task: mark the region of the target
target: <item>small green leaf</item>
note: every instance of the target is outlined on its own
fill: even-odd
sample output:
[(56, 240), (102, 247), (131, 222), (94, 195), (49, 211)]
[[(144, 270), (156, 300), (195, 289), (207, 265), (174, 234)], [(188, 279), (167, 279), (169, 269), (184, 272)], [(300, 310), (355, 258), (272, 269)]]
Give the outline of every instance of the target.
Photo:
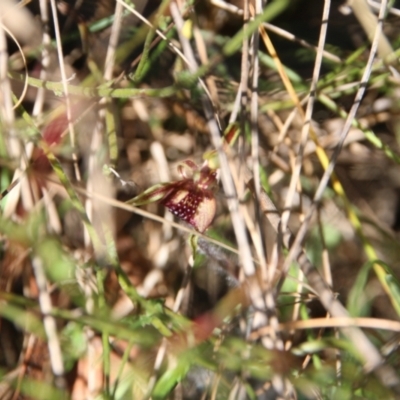
[(65, 327), (62, 332), (60, 339), (63, 351), (63, 359), (66, 370), (71, 370), (78, 359), (83, 356), (87, 348), (87, 338), (82, 328), (82, 325), (74, 322), (69, 322)]
[(156, 385), (152, 394), (153, 399), (164, 399), (171, 391), (175, 386), (178, 383), (186, 376), (190, 368), (190, 364), (186, 357), (180, 359), (176, 367), (168, 370), (161, 376)]
[(361, 269), (358, 274), (355, 282), (349, 293), (347, 303), (347, 307), (350, 315), (355, 317), (364, 316), (368, 314), (369, 308), (369, 302), (365, 292), (365, 288), (368, 280), (369, 273), (371, 269), (373, 264), (371, 262), (367, 262)]
[(37, 245), (35, 250), (42, 260), (48, 275), (54, 282), (64, 283), (75, 279), (75, 267), (73, 262), (69, 258), (62, 248), (61, 243), (54, 238), (46, 238)]

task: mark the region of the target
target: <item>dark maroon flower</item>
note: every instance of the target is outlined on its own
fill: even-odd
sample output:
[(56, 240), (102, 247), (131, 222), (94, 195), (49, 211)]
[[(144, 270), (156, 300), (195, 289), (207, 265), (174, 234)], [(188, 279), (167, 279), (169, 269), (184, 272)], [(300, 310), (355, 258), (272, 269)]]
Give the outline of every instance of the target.
[[(212, 190), (217, 181), (217, 170), (211, 169), (206, 161), (201, 168), (188, 159), (178, 167), (179, 172), (183, 179), (173, 182), (156, 185), (150, 188), (127, 203), (135, 205), (141, 205), (153, 202), (158, 202), (163, 205), (170, 211), (179, 218), (190, 224), (197, 230), (202, 233), (210, 226), (215, 215), (216, 209), (216, 202), (214, 194)], [(188, 167), (192, 172), (192, 176), (187, 178), (183, 167)]]

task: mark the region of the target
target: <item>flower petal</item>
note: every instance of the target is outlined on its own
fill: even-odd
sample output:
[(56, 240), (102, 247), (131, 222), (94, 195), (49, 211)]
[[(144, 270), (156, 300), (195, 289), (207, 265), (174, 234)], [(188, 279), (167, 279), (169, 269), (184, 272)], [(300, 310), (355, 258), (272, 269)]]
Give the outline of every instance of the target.
[(169, 183), (161, 183), (163, 184), (158, 184), (151, 187), (139, 195), (132, 199), (126, 202), (134, 206), (143, 205), (155, 202), (159, 202), (170, 194), (174, 189), (173, 184)]
[[(187, 187), (176, 192), (175, 192), (160, 202), (175, 215), (191, 225), (197, 230), (202, 233), (209, 227), (215, 215), (216, 207), (216, 202), (213, 193), (207, 190), (201, 190), (194, 185), (191, 188)], [(188, 182), (188, 186), (192, 182)]]
[(211, 224), (214, 218), (216, 210), (216, 201), (213, 195), (209, 196), (205, 196), (202, 201), (201, 201), (193, 218), (192, 217), (191, 225), (195, 227), (199, 232), (203, 233)]

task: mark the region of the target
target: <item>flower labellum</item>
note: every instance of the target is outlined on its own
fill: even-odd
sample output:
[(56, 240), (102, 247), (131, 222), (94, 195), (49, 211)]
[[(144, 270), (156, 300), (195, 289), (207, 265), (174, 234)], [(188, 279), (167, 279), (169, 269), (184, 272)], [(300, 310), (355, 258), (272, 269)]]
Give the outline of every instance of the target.
[[(138, 196), (127, 202), (135, 206), (146, 204), (153, 202), (158, 202), (163, 205), (171, 212), (179, 218), (190, 224), (198, 231), (202, 233), (211, 225), (216, 211), (216, 202), (212, 187), (217, 183), (217, 170), (211, 169), (206, 161), (201, 168), (188, 159), (180, 165), (178, 169), (183, 179), (173, 182), (156, 185), (150, 188)], [(183, 167), (187, 167), (191, 170), (193, 175), (188, 178), (184, 172)]]

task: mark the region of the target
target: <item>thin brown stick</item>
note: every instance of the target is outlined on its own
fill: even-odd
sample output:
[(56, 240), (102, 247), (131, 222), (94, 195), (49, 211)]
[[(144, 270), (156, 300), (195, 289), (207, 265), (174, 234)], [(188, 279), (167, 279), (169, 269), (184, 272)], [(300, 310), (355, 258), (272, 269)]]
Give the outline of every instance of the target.
[[(279, 324), (278, 328), (280, 331), (301, 330), (327, 328), (345, 328), (350, 326), (367, 329), (380, 330), (396, 332), (400, 332), (400, 322), (394, 320), (363, 317), (330, 317), (328, 318), (314, 318), (307, 320), (300, 320), (287, 322)], [(272, 329), (269, 327), (263, 327), (249, 335), (251, 340), (257, 340)]]

